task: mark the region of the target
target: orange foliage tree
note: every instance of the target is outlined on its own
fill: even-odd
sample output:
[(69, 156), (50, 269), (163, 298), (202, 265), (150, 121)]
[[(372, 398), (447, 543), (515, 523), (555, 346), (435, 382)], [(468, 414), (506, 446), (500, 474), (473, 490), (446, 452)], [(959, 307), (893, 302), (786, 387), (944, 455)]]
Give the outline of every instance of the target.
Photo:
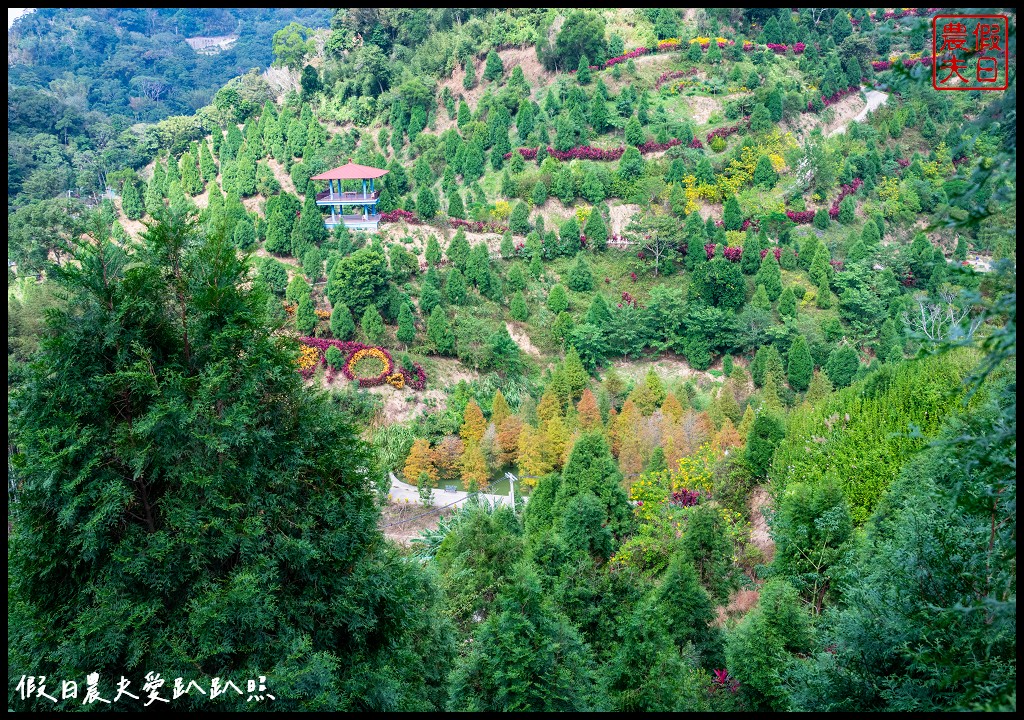
[(597, 401), (590, 389), (584, 389), (580, 400), (577, 405), (578, 419), (579, 425), (581, 429), (586, 430), (596, 429), (602, 427), (602, 420), (600, 410), (598, 406)]
[(521, 419), (514, 415), (510, 415), (502, 421), (497, 433), (498, 456), (497, 463), (502, 467), (516, 464), (518, 457), (518, 445), (520, 435), (525, 425)]
[(457, 480), (460, 476), (460, 460), (463, 453), (464, 444), (460, 438), (452, 435), (447, 437), (434, 448), (434, 465), (438, 472), (440, 479), (447, 481)]

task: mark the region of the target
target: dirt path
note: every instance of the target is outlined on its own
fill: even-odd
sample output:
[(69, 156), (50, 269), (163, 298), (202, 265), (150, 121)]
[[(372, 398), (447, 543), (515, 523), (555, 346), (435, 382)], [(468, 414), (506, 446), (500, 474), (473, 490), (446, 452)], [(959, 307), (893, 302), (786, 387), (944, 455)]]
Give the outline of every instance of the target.
[[(832, 135), (844, 133), (850, 122), (862, 122), (866, 120), (869, 113), (873, 111), (885, 103), (888, 98), (888, 94), (872, 89), (863, 88), (866, 99), (866, 105), (861, 111), (851, 118), (844, 118), (841, 125), (827, 134)], [(837, 121), (842, 120), (837, 117)]]
[(519, 347), (525, 352), (530, 355), (540, 357), (541, 353), (532, 343), (526, 331), (521, 327), (510, 322), (506, 322), (505, 325), (509, 334)]
[(773, 558), (775, 547), (762, 509), (771, 507), (771, 499), (767, 489), (758, 486), (753, 492), (749, 501), (749, 508), (752, 527), (751, 534), (751, 541), (764, 555), (764, 564), (768, 564)]

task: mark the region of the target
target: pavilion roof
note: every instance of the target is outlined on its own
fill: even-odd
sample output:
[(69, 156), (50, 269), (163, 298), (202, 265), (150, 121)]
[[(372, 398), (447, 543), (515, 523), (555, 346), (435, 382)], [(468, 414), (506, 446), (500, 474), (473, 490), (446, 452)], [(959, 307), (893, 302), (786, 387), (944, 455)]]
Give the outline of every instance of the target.
[(312, 180), (371, 179), (380, 177), (388, 173), (387, 170), (366, 166), (350, 162), (342, 166), (337, 167), (320, 174), (311, 177)]

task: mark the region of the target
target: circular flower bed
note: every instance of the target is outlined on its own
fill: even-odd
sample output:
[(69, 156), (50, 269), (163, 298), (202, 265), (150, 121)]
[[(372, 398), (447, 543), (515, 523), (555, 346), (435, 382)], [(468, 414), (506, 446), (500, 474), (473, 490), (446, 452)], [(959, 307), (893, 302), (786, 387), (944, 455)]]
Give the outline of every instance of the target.
[[(326, 351), (331, 347), (337, 348), (346, 359), (339, 370), (348, 380), (356, 380), (361, 387), (367, 387), (388, 384), (397, 389), (409, 388), (413, 390), (424, 390), (426, 385), (426, 373), (418, 363), (412, 363), (410, 368), (399, 367), (386, 349), (355, 342), (309, 337), (300, 337), (299, 342), (304, 346), (297, 361), (299, 371), (304, 379), (310, 379), (319, 365), (325, 362)], [(329, 383), (333, 378), (334, 370), (328, 363), (325, 375)]]
[(348, 359), (343, 369), (344, 374), (351, 379), (357, 380), (362, 388), (379, 385), (385, 382), (394, 373), (394, 363), (390, 355), (381, 348), (373, 347), (367, 347), (353, 352)]

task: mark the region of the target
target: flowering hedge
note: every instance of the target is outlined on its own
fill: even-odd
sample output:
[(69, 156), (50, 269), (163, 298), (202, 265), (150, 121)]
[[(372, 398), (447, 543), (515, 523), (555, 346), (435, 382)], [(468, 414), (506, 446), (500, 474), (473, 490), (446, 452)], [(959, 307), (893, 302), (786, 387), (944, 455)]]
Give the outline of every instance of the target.
[[(834, 92), (830, 97), (821, 96), (821, 100), (824, 106), (827, 107), (850, 95), (859, 92), (859, 86), (849, 86), (848, 88)], [(813, 101), (808, 101), (807, 106), (807, 111), (809, 112), (813, 111)]]
[(839, 207), (841, 202), (846, 197), (855, 193), (863, 184), (862, 178), (854, 178), (852, 183), (842, 185), (838, 196), (832, 204), (829, 210), (829, 215), (834, 221), (839, 213)]
[(646, 54), (650, 53), (650, 49), (646, 47), (639, 47), (624, 54), (609, 59), (600, 67), (596, 66), (592, 66), (591, 69), (604, 69), (609, 68), (615, 65)]
[(742, 255), (742, 247), (725, 247), (723, 250), (723, 254), (726, 260), (733, 262), (739, 262)]
[[(341, 370), (342, 374), (350, 380), (358, 380), (360, 387), (370, 387), (388, 383), (400, 390), (404, 385), (416, 390), (424, 389), (426, 384), (426, 373), (418, 363), (414, 363), (411, 369), (397, 367), (392, 357), (386, 349), (357, 342), (320, 338), (300, 337), (299, 342), (304, 346), (300, 352), (299, 371), (303, 378), (309, 379), (320, 364), (326, 362), (326, 352), (329, 347), (336, 347), (346, 358)], [(351, 372), (355, 362), (369, 356), (378, 357), (384, 365), (384, 370), (380, 375), (370, 378), (358, 378)], [(329, 365), (328, 371), (333, 372)]]
[(665, 143), (660, 143), (653, 141), (648, 141), (639, 146), (638, 149), (641, 154), (646, 154), (652, 152), (662, 151), (682, 144), (682, 141), (674, 137)]
[(796, 42), (790, 46), (786, 44), (774, 43), (767, 43), (766, 47), (776, 54), (781, 55), (786, 53), (788, 49), (792, 49), (795, 55), (802, 54), (806, 48), (806, 44), (801, 42)]
[(712, 260), (715, 255), (716, 243), (709, 243), (704, 245), (706, 256), (706, 260)]
[[(781, 248), (778, 246), (774, 246), (776, 247), (771, 248), (776, 260), (779, 261), (781, 256)], [(760, 253), (760, 257), (763, 261), (769, 250), (768, 248), (763, 248)]]
[(403, 221), (413, 225), (421, 225), (422, 221), (416, 216), (412, 212), (400, 209), (390, 211), (380, 214), (380, 223), (387, 223)]
[(622, 294), (622, 301), (616, 305), (620, 308), (623, 307), (623, 304), (631, 306), (635, 308), (641, 307), (639, 303), (636, 300), (629, 292), (623, 291)]
[(786, 216), (792, 221), (797, 224), (806, 224), (811, 223), (816, 212), (812, 210), (808, 210), (806, 211), (786, 211)]
[[(735, 126), (730, 126), (719, 128), (706, 134), (706, 141), (711, 142), (714, 138), (719, 137), (723, 139), (737, 132), (741, 129), (741, 125), (733, 125)], [(742, 120), (749, 124), (749, 117), (746, 117)]]
[(704, 145), (698, 138), (694, 137), (690, 143), (688, 147), (696, 149), (703, 149)]
[(679, 46), (681, 41), (677, 38), (669, 38), (659, 42), (656, 49), (660, 52), (675, 51)]
[(844, 261), (840, 260), (830, 260), (829, 262), (830, 264), (836, 272), (842, 272), (844, 268)]
[(600, 161), (614, 161), (619, 159), (626, 149), (621, 147), (610, 150), (606, 150), (590, 146), (577, 146), (565, 151), (558, 151), (551, 147), (548, 147), (548, 154), (560, 161), (578, 159)]

